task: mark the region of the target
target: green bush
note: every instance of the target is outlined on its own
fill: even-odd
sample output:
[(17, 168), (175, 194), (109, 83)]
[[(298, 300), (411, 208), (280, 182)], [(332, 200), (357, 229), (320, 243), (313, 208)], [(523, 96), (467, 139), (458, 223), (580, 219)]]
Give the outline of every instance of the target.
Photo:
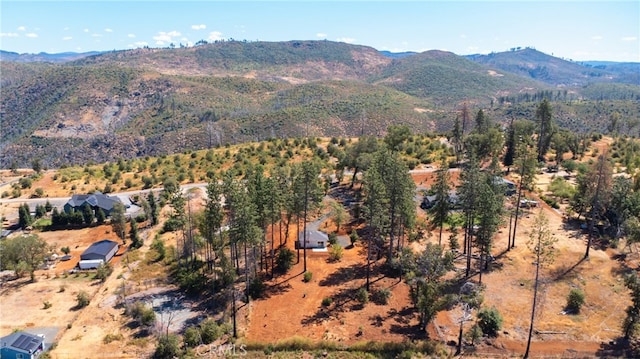
[(263, 294), (266, 289), (266, 285), (264, 283), (259, 277), (255, 277), (249, 284), (248, 293), (251, 298), (256, 299), (262, 297)]
[(306, 271), (303, 276), (303, 281), (306, 282), (310, 282), (312, 279), (313, 273), (309, 271)]
[(501, 315), (498, 310), (494, 307), (490, 308), (485, 308), (479, 311), (478, 315), (478, 324), (483, 333), (487, 335), (495, 337), (500, 329), (502, 328), (503, 319)]
[(85, 291), (81, 291), (77, 294), (76, 298), (77, 302), (77, 306), (78, 308), (82, 308), (86, 307), (90, 303), (90, 299), (89, 294)]
[(155, 351), (153, 357), (159, 359), (167, 359), (171, 358), (180, 357), (181, 355), (179, 340), (178, 336), (174, 334), (170, 334), (166, 335), (161, 335), (158, 339), (158, 343)]
[(343, 255), (343, 247), (339, 244), (336, 243), (331, 246), (329, 252), (329, 257), (331, 261), (339, 261), (342, 259)]
[(581, 289), (573, 288), (570, 292), (567, 297), (566, 310), (576, 314), (580, 312), (581, 308), (585, 302), (585, 294)]
[(326, 297), (322, 299), (322, 306), (328, 307), (329, 306), (332, 304), (333, 300), (331, 297)]
[(388, 301), (391, 296), (391, 291), (387, 288), (382, 288), (384, 289), (377, 290), (372, 293), (372, 301), (377, 304), (381, 305), (385, 305), (388, 304)]
[(219, 325), (215, 320), (211, 319), (205, 319), (200, 325), (200, 333), (201, 339), (203, 344), (209, 344), (213, 342), (221, 337), (225, 334), (230, 332), (230, 328), (224, 324)]
[(328, 234), (328, 243), (332, 246), (336, 244), (337, 242), (337, 234), (333, 232), (332, 232)]
[(185, 331), (183, 335), (183, 340), (185, 347), (193, 347), (197, 346), (202, 343), (201, 337), (200, 334), (200, 330), (196, 327), (190, 327), (185, 330)]
[(352, 246), (358, 241), (359, 237), (356, 231), (354, 230), (350, 233), (349, 238), (350, 236), (350, 242)]
[(278, 253), (276, 260), (276, 265), (279, 272), (285, 273), (289, 271), (293, 264), (295, 253), (291, 250), (287, 248), (282, 248)]
[(369, 301), (369, 295), (368, 291), (364, 288), (359, 288), (357, 292), (356, 293), (356, 300), (361, 303), (364, 304), (368, 303)]

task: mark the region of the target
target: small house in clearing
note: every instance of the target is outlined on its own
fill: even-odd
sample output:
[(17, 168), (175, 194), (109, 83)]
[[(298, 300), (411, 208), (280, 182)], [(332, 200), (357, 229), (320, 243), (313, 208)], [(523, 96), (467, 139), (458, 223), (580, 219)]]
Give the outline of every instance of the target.
[(45, 337), (24, 332), (15, 332), (0, 339), (0, 358), (5, 359), (5, 358), (14, 359), (33, 359), (38, 357), (44, 350), (44, 338)]
[(122, 203), (121, 199), (115, 196), (109, 196), (100, 192), (96, 192), (92, 194), (74, 194), (68, 202), (63, 206), (65, 213), (70, 213), (73, 211), (81, 211), (85, 203), (89, 204), (94, 211), (101, 209), (107, 217), (109, 216), (113, 208), (116, 203)]
[[(327, 234), (317, 230), (306, 230), (306, 248), (325, 248), (328, 242), (328, 238)], [(299, 240), (297, 244), (297, 248), (305, 248), (305, 231), (299, 233)]]
[(117, 243), (106, 239), (95, 243), (90, 246), (81, 254), (79, 264), (80, 269), (90, 269), (99, 267), (103, 263), (108, 263), (117, 252), (119, 247)]

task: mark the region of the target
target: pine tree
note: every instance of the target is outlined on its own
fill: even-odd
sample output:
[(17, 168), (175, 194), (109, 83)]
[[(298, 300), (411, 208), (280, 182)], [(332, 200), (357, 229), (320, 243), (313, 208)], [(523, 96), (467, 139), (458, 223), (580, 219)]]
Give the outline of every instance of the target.
[(538, 162), (545, 162), (545, 156), (550, 146), (552, 136), (555, 131), (551, 107), (548, 100), (545, 98), (539, 105), (536, 111), (536, 118), (538, 122), (537, 156)]
[(449, 192), (450, 190), (450, 175), (446, 166), (446, 163), (443, 161), (437, 173), (436, 181), (434, 185), (435, 199), (435, 204), (431, 211), (433, 225), (439, 227), (439, 245), (442, 245), (442, 235), (444, 224), (449, 220), (450, 200)]

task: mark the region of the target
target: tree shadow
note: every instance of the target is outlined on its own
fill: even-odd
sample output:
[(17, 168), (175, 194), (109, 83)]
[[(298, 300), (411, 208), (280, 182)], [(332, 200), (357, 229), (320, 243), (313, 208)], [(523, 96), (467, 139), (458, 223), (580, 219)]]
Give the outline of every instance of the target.
[(338, 286), (352, 281), (356, 279), (361, 279), (366, 278), (366, 265), (358, 264), (353, 264), (349, 266), (337, 269), (325, 278), (319, 281), (319, 286)]
[(355, 301), (355, 293), (357, 289), (345, 288), (331, 296), (332, 301), (330, 305), (322, 305), (319, 302), (320, 308), (313, 315), (305, 317), (301, 322), (301, 324), (306, 325), (319, 324), (326, 320), (330, 319), (332, 317), (337, 317), (339, 313), (342, 313), (349, 310), (353, 310), (354, 305), (350, 305), (351, 302)]
[(595, 352), (596, 357), (611, 358), (637, 358), (639, 354), (638, 350), (631, 347), (629, 341), (622, 337), (620, 337), (605, 343), (606, 342), (601, 343), (600, 348)]
[(263, 292), (262, 295), (261, 299), (267, 299), (273, 297), (271, 296), (281, 295), (288, 292), (292, 289), (292, 285), (287, 281), (286, 281), (273, 285), (267, 286)]
[(559, 267), (552, 271), (552, 276), (556, 282), (557, 281), (558, 281), (566, 279), (570, 279), (574, 277), (574, 276), (578, 274), (573, 271), (587, 259), (583, 257), (578, 261), (578, 262), (571, 266), (567, 268), (566, 266)]

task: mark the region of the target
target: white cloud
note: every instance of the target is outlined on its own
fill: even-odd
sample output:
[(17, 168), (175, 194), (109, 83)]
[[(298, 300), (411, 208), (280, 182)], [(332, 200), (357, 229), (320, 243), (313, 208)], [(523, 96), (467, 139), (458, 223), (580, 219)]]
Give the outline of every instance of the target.
[(202, 30), (206, 29), (206, 25), (204, 24), (195, 24), (197, 25), (193, 25), (190, 27), (194, 30)]
[(634, 36), (629, 36), (621, 38), (622, 41), (637, 41), (638, 38)]
[(109, 28), (105, 28), (104, 31), (109, 33), (113, 32), (113, 30)]
[(19, 37), (19, 34), (17, 33), (6, 33), (2, 32), (4, 33), (0, 33), (0, 37)]
[(460, 37), (462, 39), (466, 39), (467, 37), (467, 35), (465, 34), (460, 34), (459, 38)]
[(159, 45), (163, 45), (167, 43), (171, 43), (174, 42), (174, 37), (177, 37), (181, 35), (181, 33), (177, 31), (172, 31), (170, 32), (159, 32), (158, 35), (154, 36), (153, 39), (154, 39), (156, 44)]
[(136, 36), (137, 35), (131, 33), (126, 36), (129, 38), (135, 38)]
[(222, 32), (216, 31), (212, 32), (211, 31), (207, 40), (210, 41), (218, 41), (223, 39), (222, 34), (223, 36)]
[(147, 42), (143, 41), (138, 41), (128, 45), (129, 48), (137, 48), (144, 47), (150, 45)]
[(82, 30), (84, 31), (83, 32), (87, 33), (90, 31), (88, 30), (90, 29), (86, 28)]
[(104, 37), (103, 36), (102, 34), (94, 33), (90, 36), (98, 38), (100, 37)]
[(339, 37), (341, 38), (337, 38), (336, 41), (341, 42), (348, 43), (352, 43), (356, 41), (354, 38), (344, 37)]
[(321, 38), (327, 38), (327, 34), (325, 33), (318, 33), (317, 32), (316, 37)]
[(24, 26), (20, 26), (16, 29), (19, 31), (26, 31), (26, 27)]
[(34, 33), (28, 33), (24, 36), (31, 38), (37, 38), (38, 36), (38, 34)]
[(67, 36), (62, 38), (63, 41), (67, 41), (72, 40), (72, 37), (71, 36)]
[(594, 40), (602, 40), (603, 38), (603, 36), (597, 35), (596, 36), (592, 36), (591, 39)]
[(64, 27), (64, 29), (62, 30), (67, 31), (71, 29), (68, 27)]

